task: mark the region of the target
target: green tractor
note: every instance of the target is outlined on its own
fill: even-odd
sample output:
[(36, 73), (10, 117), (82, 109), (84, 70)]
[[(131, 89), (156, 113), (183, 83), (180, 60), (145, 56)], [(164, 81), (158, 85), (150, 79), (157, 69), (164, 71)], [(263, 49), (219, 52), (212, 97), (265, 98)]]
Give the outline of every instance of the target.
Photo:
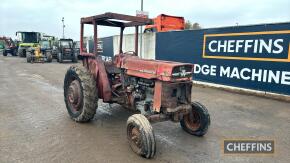
[(37, 32), (23, 32), (20, 31), (16, 32), (16, 34), (17, 37), (19, 42), (18, 45), (18, 56), (21, 57), (26, 57), (26, 53), (28, 50), (29, 49), (33, 49), (40, 46), (39, 42), (41, 38), (41, 33)]
[(54, 36), (44, 35), (43, 34), (42, 38), (39, 43), (40, 43), (41, 49), (43, 51), (50, 51), (52, 55), (52, 57), (56, 59), (57, 57), (57, 40)]

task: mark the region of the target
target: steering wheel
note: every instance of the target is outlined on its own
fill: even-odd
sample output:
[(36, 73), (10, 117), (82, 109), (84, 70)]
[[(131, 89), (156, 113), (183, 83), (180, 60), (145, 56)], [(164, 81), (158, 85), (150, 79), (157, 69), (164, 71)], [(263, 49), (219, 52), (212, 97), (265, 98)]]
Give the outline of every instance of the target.
[(124, 54), (137, 56), (136, 52), (134, 51), (127, 51), (122, 54)]

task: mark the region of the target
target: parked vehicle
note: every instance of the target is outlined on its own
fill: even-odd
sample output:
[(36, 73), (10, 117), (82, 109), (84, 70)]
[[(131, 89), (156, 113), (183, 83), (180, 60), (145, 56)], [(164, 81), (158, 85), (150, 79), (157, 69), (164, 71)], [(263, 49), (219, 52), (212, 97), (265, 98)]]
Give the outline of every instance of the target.
[(65, 60), (71, 60), (73, 62), (77, 62), (78, 58), (77, 59), (77, 54), (74, 52), (73, 41), (72, 39), (61, 39), (57, 42), (59, 43), (58, 48), (58, 54), (57, 61), (61, 63)]
[(53, 58), (57, 59), (57, 41), (54, 36), (44, 35), (43, 35), (40, 42), (41, 50), (44, 51), (44, 50), (47, 51), (51, 51), (52, 57)]
[[(151, 23), (151, 19), (113, 13), (106, 13), (104, 14), (81, 18), (81, 27), (80, 54), (83, 58), (82, 65), (73, 65), (66, 72), (64, 80), (64, 99), (68, 113), (73, 120), (77, 122), (87, 122), (94, 118), (98, 104), (99, 99), (106, 103), (117, 103), (137, 114), (128, 117), (127, 124), (127, 136), (129, 144), (133, 151), (139, 155), (148, 158), (154, 157), (156, 150), (156, 144), (153, 129), (150, 122), (170, 120), (174, 122), (180, 122), (181, 127), (190, 134), (198, 136), (203, 136), (208, 130), (210, 123), (210, 116), (205, 106), (198, 102), (192, 102), (191, 97), (193, 68), (193, 64), (156, 60), (142, 59), (138, 57), (138, 26)], [(113, 61), (103, 61), (97, 49), (98, 44), (97, 31), (94, 30), (94, 53), (84, 52), (83, 41), (84, 25), (93, 25), (93, 29), (97, 29), (97, 25), (111, 26), (120, 28), (119, 54), (115, 55)], [(123, 38), (123, 32), (126, 27), (135, 27), (135, 51), (123, 52), (122, 48)]]
[(184, 17), (173, 16), (162, 14), (153, 19), (153, 24), (147, 25), (146, 24), (144, 32), (163, 32), (175, 30), (184, 30), (185, 28), (185, 22)]
[(42, 62), (40, 63), (47, 62), (52, 62), (52, 50), (47, 48), (43, 48), (44, 46), (42, 45), (46, 45), (46, 41), (42, 41), (40, 46), (33, 48), (28, 48), (26, 52), (26, 54), (27, 62), (29, 63)]
[(78, 59), (82, 59), (80, 55), (80, 42), (78, 41), (74, 41), (74, 47), (73, 45), (74, 49), (74, 53), (77, 55)]
[(20, 31), (16, 32), (16, 34), (17, 37), (19, 42), (18, 45), (18, 56), (21, 57), (26, 57), (26, 53), (29, 48), (30, 50), (39, 46), (39, 42), (41, 39), (41, 34), (38, 32), (25, 32)]
[(8, 56), (6, 55), (11, 54), (13, 56), (17, 56), (17, 47), (13, 40), (9, 37), (0, 37), (1, 44), (3, 49), (3, 56)]

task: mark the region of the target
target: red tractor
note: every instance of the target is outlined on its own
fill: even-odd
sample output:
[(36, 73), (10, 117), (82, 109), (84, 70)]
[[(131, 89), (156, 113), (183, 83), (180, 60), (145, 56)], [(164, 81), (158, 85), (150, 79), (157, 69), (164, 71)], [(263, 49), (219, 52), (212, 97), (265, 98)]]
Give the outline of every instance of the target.
[[(200, 103), (191, 101), (191, 95), (193, 68), (192, 64), (156, 60), (142, 59), (138, 57), (138, 26), (151, 24), (152, 20), (133, 16), (111, 13), (103, 14), (89, 17), (81, 18), (80, 45), (80, 54), (83, 58), (82, 62), (83, 66), (71, 66), (67, 71), (64, 80), (64, 100), (69, 114), (72, 119), (77, 122), (87, 122), (94, 118), (98, 104), (99, 99), (106, 103), (117, 103), (136, 113), (128, 118), (127, 123), (127, 136), (130, 146), (134, 152), (146, 158), (151, 158), (155, 155), (156, 149), (156, 144), (153, 129), (150, 122), (170, 120), (174, 122), (180, 122), (182, 128), (190, 134), (198, 136), (203, 136), (207, 131), (210, 124), (210, 116), (206, 108)], [(98, 54), (97, 47), (98, 34), (97, 29), (98, 25), (117, 27), (120, 28), (119, 54), (115, 55), (112, 62), (103, 61)], [(135, 27), (135, 51), (123, 52), (122, 48), (123, 32), (126, 27)], [(83, 37), (85, 24), (93, 25), (94, 41), (94, 53), (88, 53), (84, 52), (84, 46)]]

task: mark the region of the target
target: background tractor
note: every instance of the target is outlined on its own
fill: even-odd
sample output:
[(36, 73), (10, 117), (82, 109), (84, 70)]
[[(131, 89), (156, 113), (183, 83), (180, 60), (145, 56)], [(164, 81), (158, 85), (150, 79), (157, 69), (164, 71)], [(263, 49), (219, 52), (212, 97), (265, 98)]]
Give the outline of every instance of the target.
[(74, 52), (74, 43), (72, 39), (60, 39), (58, 42), (58, 50), (57, 61), (61, 63), (65, 60), (71, 60), (73, 62), (77, 62), (78, 58), (78, 54)]
[(0, 42), (1, 42), (0, 44), (3, 46), (1, 46), (3, 50), (3, 56), (7, 56), (9, 54), (13, 55), (11, 56), (16, 56), (17, 54), (17, 47), (14, 41), (9, 37), (0, 37)]
[(50, 51), (52, 55), (52, 58), (55, 58), (56, 60), (57, 56), (57, 41), (55, 37), (53, 36), (46, 35), (42, 35), (40, 43), (41, 49), (43, 51)]
[[(203, 136), (207, 131), (210, 124), (210, 116), (205, 106), (197, 102), (192, 102), (191, 97), (193, 68), (193, 64), (156, 60), (142, 59), (138, 57), (138, 26), (150, 24), (153, 20), (144, 18), (126, 15), (110, 13), (103, 14), (89, 17), (81, 18), (80, 52), (83, 58), (82, 62), (83, 66), (73, 65), (67, 71), (64, 80), (64, 99), (68, 113), (73, 120), (77, 122), (86, 122), (93, 119), (97, 109), (99, 99), (106, 103), (118, 103), (136, 114), (129, 117), (127, 121), (127, 138), (130, 146), (134, 152), (146, 158), (151, 158), (155, 155), (156, 149), (156, 145), (153, 128), (149, 122), (155, 122), (169, 120), (176, 122), (180, 122), (181, 127), (190, 134), (198, 136)], [(119, 54), (115, 55), (113, 61), (103, 61), (97, 50), (98, 42), (98, 33), (97, 29), (98, 25), (120, 27)], [(135, 47), (134, 51), (122, 52), (123, 32), (126, 27), (135, 27)], [(83, 39), (85, 24), (93, 25), (94, 41), (94, 52), (90, 53), (84, 52)]]
[(15, 33), (17, 34), (16, 35), (18, 40), (18, 56), (21, 57), (26, 57), (26, 53), (29, 48), (30, 50), (39, 46), (39, 42), (41, 39), (41, 34), (38, 32), (23, 32), (19, 31)]
[(26, 58), (28, 63), (41, 62), (52, 62), (52, 50), (47, 48), (47, 46), (46, 48), (48, 42), (46, 41), (41, 41), (39, 46), (32, 48), (28, 48), (26, 52)]
[(74, 46), (73, 44), (74, 49), (74, 53), (77, 55), (78, 59), (82, 59), (80, 55), (80, 42), (78, 41), (74, 41)]

